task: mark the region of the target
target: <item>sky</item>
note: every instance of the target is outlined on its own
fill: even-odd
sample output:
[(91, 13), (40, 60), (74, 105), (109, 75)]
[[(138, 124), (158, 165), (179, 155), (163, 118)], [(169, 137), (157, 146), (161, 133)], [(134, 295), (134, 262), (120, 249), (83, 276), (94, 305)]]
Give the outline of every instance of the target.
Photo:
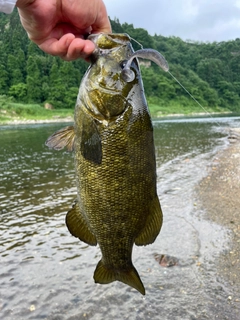
[(136, 28), (144, 28), (152, 35), (156, 34), (164, 36), (174, 36), (179, 37), (184, 40), (191, 40), (203, 42), (224, 41), (233, 40), (240, 37), (240, 0), (104, 0), (108, 13), (111, 19), (118, 18), (121, 24), (125, 22), (132, 24)]

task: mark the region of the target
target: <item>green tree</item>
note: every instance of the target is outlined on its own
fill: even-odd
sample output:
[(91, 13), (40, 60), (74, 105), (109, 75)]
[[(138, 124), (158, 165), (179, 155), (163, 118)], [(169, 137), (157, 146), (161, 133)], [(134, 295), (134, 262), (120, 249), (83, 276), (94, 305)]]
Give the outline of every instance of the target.
[(5, 66), (2, 64), (0, 64), (0, 76), (1, 74), (0, 79), (0, 94), (7, 94), (7, 93), (9, 86), (9, 76), (8, 71), (7, 71)]
[(59, 71), (59, 75), (62, 83), (63, 84), (67, 87), (65, 88), (72, 87), (77, 87), (78, 89), (79, 83), (78, 76), (78, 72), (74, 67), (74, 65), (70, 62), (63, 61), (61, 64)]
[(217, 82), (224, 79), (224, 63), (219, 59), (215, 58), (211, 58), (209, 59), (205, 59), (200, 61), (197, 65), (197, 72), (200, 77), (204, 80), (208, 82), (211, 87), (216, 88)]
[(23, 81), (23, 76), (21, 68), (21, 61), (15, 56), (11, 54), (9, 54), (8, 57), (8, 62), (7, 62), (10, 84), (11, 86), (20, 83), (24, 82)]
[(27, 102), (27, 84), (23, 83), (17, 83), (19, 84), (12, 85), (9, 90), (8, 93), (10, 96), (14, 97), (17, 101), (26, 102)]
[(28, 57), (27, 66), (27, 82), (26, 80), (27, 88), (27, 92), (28, 102), (42, 102), (42, 92), (41, 87), (42, 89), (41, 75), (41, 71), (39, 66), (39, 62), (37, 58), (37, 56), (30, 56)]
[(143, 76), (143, 80), (145, 91), (147, 97), (151, 97), (155, 96), (156, 97), (164, 100), (169, 99), (176, 97), (176, 94), (174, 84), (172, 80), (166, 76), (160, 68), (159, 67), (158, 72), (156, 72), (151, 68), (142, 67), (141, 70)]
[[(70, 108), (74, 106), (80, 82), (89, 65), (80, 58), (70, 63), (44, 53), (33, 43), (29, 40), (20, 22), (16, 8), (11, 15), (0, 14), (0, 94), (8, 94), (18, 101), (42, 103), (46, 101), (50, 102), (56, 107), (66, 107)], [(165, 56), (170, 66), (170, 71), (194, 97), (206, 106), (220, 105), (235, 110), (239, 109), (240, 103), (240, 39), (223, 42), (204, 43), (191, 41), (184, 41), (177, 37), (165, 37), (158, 35), (150, 36), (147, 31), (141, 28), (134, 28), (133, 24), (122, 23), (116, 18), (110, 22), (114, 32), (128, 34), (142, 44), (145, 48), (149, 47), (157, 50)], [(150, 68), (142, 67), (142, 75), (147, 97), (153, 101), (170, 105), (175, 102), (183, 104), (189, 104), (190, 99), (188, 95), (178, 83), (170, 77), (169, 73), (164, 73), (158, 66), (152, 63)], [(135, 50), (139, 50), (139, 45), (131, 41)]]
[(110, 21), (113, 33), (124, 33), (123, 27), (121, 25), (119, 21), (120, 20), (115, 17), (114, 20), (109, 19), (111, 20)]

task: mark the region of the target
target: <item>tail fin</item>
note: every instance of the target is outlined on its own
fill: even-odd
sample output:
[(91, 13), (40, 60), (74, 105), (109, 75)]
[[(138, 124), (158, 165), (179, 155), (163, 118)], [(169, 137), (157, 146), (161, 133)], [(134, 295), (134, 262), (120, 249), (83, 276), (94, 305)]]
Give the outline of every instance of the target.
[(106, 284), (110, 283), (117, 280), (122, 282), (134, 288), (140, 292), (141, 294), (145, 295), (145, 289), (136, 269), (135, 269), (133, 265), (129, 266), (130, 267), (126, 270), (120, 271), (122, 270), (114, 270), (108, 269), (103, 263), (101, 259), (98, 264), (94, 273), (94, 277), (95, 283)]

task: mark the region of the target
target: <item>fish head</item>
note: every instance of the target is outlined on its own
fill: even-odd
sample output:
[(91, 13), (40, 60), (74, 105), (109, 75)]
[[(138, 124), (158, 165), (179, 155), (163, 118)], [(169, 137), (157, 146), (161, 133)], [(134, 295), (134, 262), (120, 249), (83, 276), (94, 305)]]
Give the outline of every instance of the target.
[(80, 87), (80, 97), (84, 99), (84, 104), (91, 113), (96, 117), (100, 119), (110, 120), (122, 114), (127, 107), (130, 91), (140, 82), (140, 73), (137, 60), (135, 58), (131, 64), (131, 70), (134, 74), (132, 81), (127, 82), (122, 75), (122, 72), (129, 58), (133, 53), (134, 51), (131, 45), (129, 36), (126, 34), (92, 34), (88, 39), (94, 42), (96, 49), (91, 57), (91, 65), (85, 75)]

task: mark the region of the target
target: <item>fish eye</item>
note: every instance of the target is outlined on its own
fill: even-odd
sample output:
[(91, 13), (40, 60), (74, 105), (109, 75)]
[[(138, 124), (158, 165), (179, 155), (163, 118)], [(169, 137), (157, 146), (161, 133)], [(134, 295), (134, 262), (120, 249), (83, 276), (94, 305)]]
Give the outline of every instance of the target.
[(126, 65), (128, 60), (124, 60), (120, 62), (120, 66), (123, 70), (124, 69)]

